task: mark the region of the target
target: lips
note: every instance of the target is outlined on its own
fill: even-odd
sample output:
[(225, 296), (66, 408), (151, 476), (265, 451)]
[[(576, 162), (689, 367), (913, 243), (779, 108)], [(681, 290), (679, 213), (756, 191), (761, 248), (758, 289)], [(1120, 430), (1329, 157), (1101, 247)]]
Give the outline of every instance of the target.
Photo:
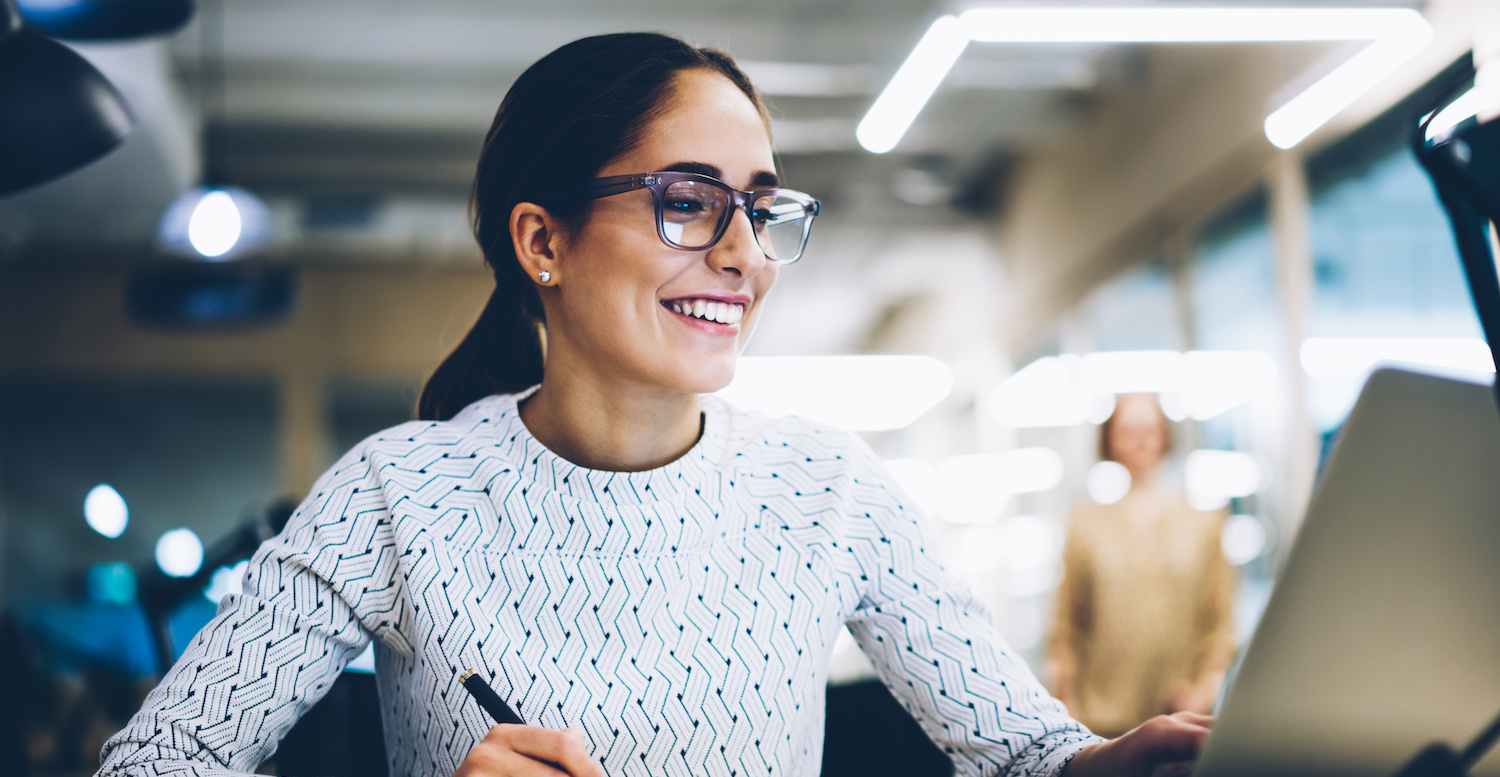
[(746, 304), (742, 302), (733, 302), (701, 297), (687, 297), (661, 301), (663, 306), (679, 315), (722, 325), (736, 325), (742, 320), (746, 309)]

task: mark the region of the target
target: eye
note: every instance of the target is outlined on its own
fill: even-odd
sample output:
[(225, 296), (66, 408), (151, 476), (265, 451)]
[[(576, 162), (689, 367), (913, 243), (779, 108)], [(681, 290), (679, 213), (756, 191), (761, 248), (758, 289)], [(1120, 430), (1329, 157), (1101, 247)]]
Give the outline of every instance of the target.
[(802, 203), (792, 200), (779, 197), (773, 197), (759, 201), (753, 210), (752, 217), (753, 222), (759, 226), (775, 226), (806, 217), (806, 208)]
[(690, 221), (716, 215), (721, 206), (722, 196), (711, 188), (692, 182), (681, 182), (670, 185), (663, 194), (662, 202), (663, 216), (678, 222)]
[(664, 209), (683, 214), (695, 214), (700, 213), (707, 209), (707, 204), (700, 196), (690, 193), (669, 193), (664, 198)]

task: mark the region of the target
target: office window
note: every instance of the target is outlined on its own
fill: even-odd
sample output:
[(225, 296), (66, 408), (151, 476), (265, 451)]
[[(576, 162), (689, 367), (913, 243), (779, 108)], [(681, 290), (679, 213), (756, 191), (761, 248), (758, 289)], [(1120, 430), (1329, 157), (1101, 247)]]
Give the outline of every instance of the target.
[(1094, 351), (1147, 350), (1176, 350), (1182, 347), (1182, 337), (1172, 279), (1164, 263), (1153, 261), (1132, 269), (1102, 286), (1093, 294), (1080, 311), (1087, 323)]
[[(1396, 110), (1308, 162), (1315, 275), (1314, 304), (1308, 334), (1314, 338), (1358, 338), (1368, 340), (1376, 350), (1385, 338), (1482, 338), (1448, 222), (1430, 182), (1406, 146), (1405, 111)], [(1319, 364), (1305, 364), (1314, 374), (1307, 380), (1312, 422), (1327, 434), (1341, 424), (1364, 381), (1364, 374), (1331, 374)], [(1437, 357), (1442, 348), (1423, 349)]]
[(1196, 347), (1209, 350), (1253, 350), (1274, 354), (1279, 350), (1281, 331), (1275, 279), (1274, 247), (1268, 225), (1266, 195), (1258, 189), (1211, 218), (1199, 231), (1195, 246), (1196, 261), (1192, 270), (1194, 325)]
[[(1195, 262), (1191, 272), (1195, 347), (1200, 350), (1257, 351), (1280, 361), (1282, 331), (1275, 276), (1274, 248), (1268, 224), (1266, 193), (1257, 189), (1208, 220), (1199, 231), (1194, 245)], [(1199, 447), (1221, 449), (1254, 448), (1257, 436), (1263, 436), (1265, 421), (1244, 410), (1235, 410), (1200, 423)]]

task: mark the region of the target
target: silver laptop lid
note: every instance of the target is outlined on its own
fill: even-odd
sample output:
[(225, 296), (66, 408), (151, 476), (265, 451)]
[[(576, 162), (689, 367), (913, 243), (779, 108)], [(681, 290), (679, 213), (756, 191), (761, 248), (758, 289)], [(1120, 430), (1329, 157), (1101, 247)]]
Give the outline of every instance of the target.
[[(1265, 611), (1227, 695), (1194, 777), (1285, 775), (1393, 775), (1426, 744), (1441, 739), (1461, 749), (1500, 712), (1500, 413), (1489, 385), (1384, 368), (1372, 374), (1343, 429)], [(1473, 774), (1500, 775), (1500, 756), (1490, 754)]]

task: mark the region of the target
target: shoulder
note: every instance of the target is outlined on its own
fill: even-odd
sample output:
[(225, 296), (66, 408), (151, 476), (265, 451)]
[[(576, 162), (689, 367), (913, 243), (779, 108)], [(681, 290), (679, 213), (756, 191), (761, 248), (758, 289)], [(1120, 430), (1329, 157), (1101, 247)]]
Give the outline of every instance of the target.
[(494, 444), (503, 433), (515, 409), (516, 395), (493, 395), (472, 403), (448, 420), (414, 420), (383, 429), (366, 437), (342, 455), (328, 473), (373, 472), (397, 462), (420, 462), (450, 456), (467, 456), (482, 450), (489, 452), (498, 450)]
[(448, 446), (460, 444), (466, 441), (488, 441), (499, 435), (507, 420), (507, 416), (514, 412), (516, 395), (493, 395), (472, 403), (448, 420), (414, 420), (381, 430), (365, 438), (352, 450), (370, 453), (405, 453), (422, 446)]

